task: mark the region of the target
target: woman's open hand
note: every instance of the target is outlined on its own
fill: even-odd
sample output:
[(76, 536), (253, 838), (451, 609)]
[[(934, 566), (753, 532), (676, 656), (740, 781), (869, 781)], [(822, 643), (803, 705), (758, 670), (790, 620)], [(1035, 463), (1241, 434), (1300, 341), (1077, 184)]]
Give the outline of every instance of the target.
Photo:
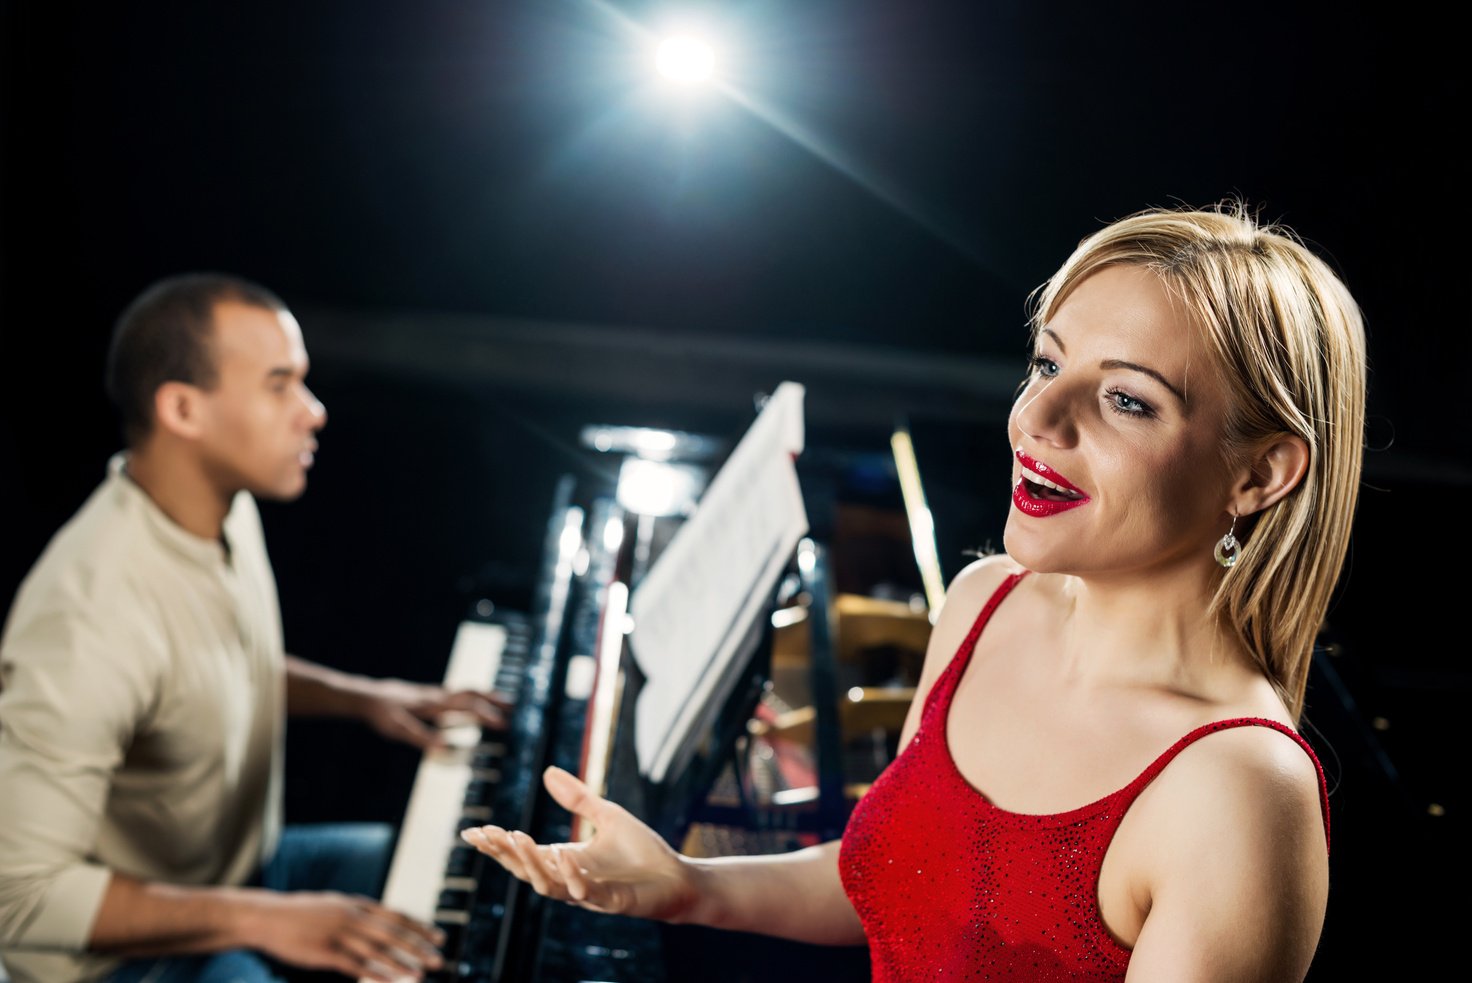
[(600, 797), (574, 775), (552, 766), (544, 774), (544, 784), (556, 802), (595, 829), (592, 838), (580, 843), (538, 844), (522, 831), (509, 831), (493, 825), (467, 828), (461, 834), (465, 841), (493, 859), (540, 894), (597, 911), (667, 921), (680, 921), (698, 899), (695, 869), (650, 828), (618, 804)]

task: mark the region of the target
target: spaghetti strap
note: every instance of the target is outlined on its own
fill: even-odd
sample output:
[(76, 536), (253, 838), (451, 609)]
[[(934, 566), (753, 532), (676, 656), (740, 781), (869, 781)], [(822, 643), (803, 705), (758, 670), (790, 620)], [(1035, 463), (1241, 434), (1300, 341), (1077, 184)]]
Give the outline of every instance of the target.
[(954, 686), (956, 678), (963, 673), (979, 638), (994, 611), (1012, 590), (1030, 571), (1023, 570), (1007, 576), (992, 593), (976, 617), (967, 635), (941, 675), (936, 680), (926, 695), (923, 711), (928, 713), (941, 690)]
[(1273, 729), (1291, 738), (1307, 753), (1314, 765), (1318, 781), (1327, 850), (1329, 846), (1330, 832), (1329, 796), (1326, 777), (1321, 762), (1310, 744), (1295, 730), (1277, 721), (1266, 718), (1252, 717), (1226, 719), (1205, 724), (1192, 730), (1154, 760), (1121, 794), (1127, 801), (1131, 801), (1184, 749), (1201, 738), (1215, 732), (1243, 726), (1258, 726)]

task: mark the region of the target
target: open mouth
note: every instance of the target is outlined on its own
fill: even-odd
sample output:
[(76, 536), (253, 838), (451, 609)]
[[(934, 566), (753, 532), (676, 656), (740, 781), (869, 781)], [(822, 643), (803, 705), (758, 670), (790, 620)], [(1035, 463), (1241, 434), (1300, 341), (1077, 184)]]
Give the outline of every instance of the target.
[(1086, 498), (1084, 494), (1073, 489), (1067, 488), (1038, 474), (1023, 466), (1021, 480), (1030, 497), (1046, 501), (1063, 502), (1081, 501)]
[(1023, 514), (1043, 518), (1069, 511), (1090, 501), (1089, 496), (1048, 465), (1034, 459), (1019, 447), (1014, 452), (1020, 471), (1013, 490), (1013, 503)]

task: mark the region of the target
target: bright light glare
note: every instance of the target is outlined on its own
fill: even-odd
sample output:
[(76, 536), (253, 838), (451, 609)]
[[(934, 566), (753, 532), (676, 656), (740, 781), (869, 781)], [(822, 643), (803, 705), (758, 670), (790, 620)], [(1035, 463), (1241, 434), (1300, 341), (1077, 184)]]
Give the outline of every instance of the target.
[(676, 434), (670, 431), (655, 429), (641, 429), (631, 435), (635, 449), (643, 456), (657, 459), (675, 449), (678, 443), (678, 438)]
[(712, 75), (714, 67), (714, 52), (707, 44), (688, 37), (673, 37), (662, 42), (657, 52), (657, 65), (661, 74), (673, 80), (692, 83), (706, 80)]
[(625, 459), (620, 468), (615, 495), (618, 502), (627, 510), (640, 515), (671, 516), (686, 513), (694, 507), (698, 491), (693, 471), (686, 467), (630, 457)]

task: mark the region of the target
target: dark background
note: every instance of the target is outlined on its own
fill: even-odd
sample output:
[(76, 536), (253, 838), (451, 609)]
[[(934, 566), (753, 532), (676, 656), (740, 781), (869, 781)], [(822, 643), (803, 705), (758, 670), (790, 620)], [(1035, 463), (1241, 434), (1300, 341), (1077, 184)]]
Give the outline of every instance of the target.
[[(7, 600), (46, 541), (95, 485), (119, 442), (99, 386), (107, 336), (116, 313), (151, 279), (184, 269), (229, 269), (271, 286), (299, 315), (313, 359), (312, 383), (332, 415), (306, 496), (264, 509), (291, 650), (351, 670), (437, 680), (466, 600), (487, 593), (515, 602), (537, 575), (541, 533), (557, 474), (586, 467), (576, 437), (584, 423), (659, 424), (735, 438), (752, 418), (754, 396), (789, 378), (806, 384), (810, 447), (859, 496), (874, 495), (895, 421), (913, 426), (948, 576), (972, 548), (1000, 540), (1007, 461), (1001, 421), (1025, 361), (1024, 300), (1086, 233), (1144, 205), (1207, 204), (1235, 194), (1295, 229), (1342, 274), (1367, 314), (1372, 373), (1369, 451), (1353, 553), (1311, 692), (1306, 725), (1334, 782), (1334, 896), (1317, 974), (1433, 963), (1462, 881), (1451, 872), (1465, 808), (1465, 738), (1454, 722), (1469, 690), (1460, 609), (1472, 471), (1466, 408), (1469, 286), (1465, 183), (1466, 60), (1459, 31), (1416, 5), (882, 2), (502, 3), (0, 4), (0, 333), (0, 596)], [(291, 817), (397, 819), (416, 760), (410, 752), (333, 724), (292, 726)], [(700, 16), (726, 47), (724, 90), (674, 95), (652, 81), (647, 44), (678, 16)]]

